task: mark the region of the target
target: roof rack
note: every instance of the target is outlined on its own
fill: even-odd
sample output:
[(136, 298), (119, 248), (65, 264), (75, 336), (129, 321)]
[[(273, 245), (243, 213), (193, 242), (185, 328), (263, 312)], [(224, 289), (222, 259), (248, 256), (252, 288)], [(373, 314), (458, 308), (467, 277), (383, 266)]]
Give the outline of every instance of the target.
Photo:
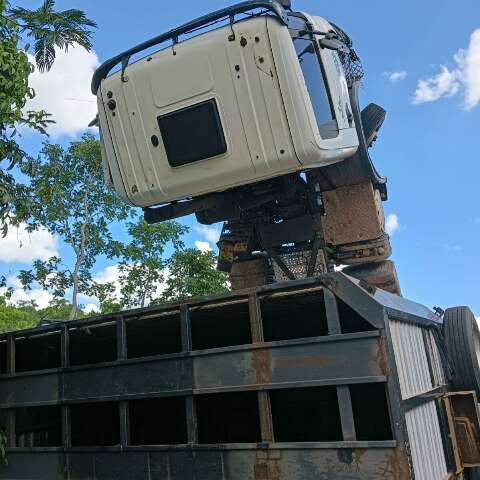
[(92, 80), (91, 89), (93, 94), (96, 95), (101, 82), (116, 65), (121, 63), (123, 72), (124, 71), (131, 56), (168, 40), (173, 40), (176, 44), (179, 36), (187, 33), (207, 25), (214, 21), (229, 17), (232, 19), (236, 15), (260, 8), (264, 9), (270, 12), (280, 20), (283, 24), (288, 25), (288, 18), (283, 4), (288, 8), (288, 3), (281, 3), (280, 0), (249, 0), (213, 12), (198, 18), (135, 46), (115, 56), (101, 64), (94, 74)]

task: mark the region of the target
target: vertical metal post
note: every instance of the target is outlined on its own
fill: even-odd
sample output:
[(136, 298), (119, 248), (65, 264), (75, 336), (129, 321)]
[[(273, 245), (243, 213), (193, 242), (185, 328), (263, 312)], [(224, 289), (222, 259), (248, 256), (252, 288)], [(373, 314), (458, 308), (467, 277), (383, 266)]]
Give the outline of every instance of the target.
[(328, 331), (328, 335), (341, 334), (341, 325), (338, 310), (337, 300), (335, 296), (331, 291), (324, 287), (323, 291), (324, 297), (325, 307), (327, 318)]
[[(125, 320), (123, 316), (120, 315), (116, 317), (116, 331), (117, 353), (117, 360), (125, 360), (127, 357), (127, 350), (126, 329)], [(119, 404), (120, 437), (120, 443), (123, 448), (129, 445), (130, 441), (129, 434), (129, 418), (128, 401), (120, 401)]]
[(130, 439), (129, 416), (129, 408), (128, 401), (120, 401), (119, 404), (120, 429), (120, 443), (123, 448), (130, 444)]
[(11, 375), (15, 374), (15, 339), (13, 335), (9, 335), (7, 339), (7, 375)]
[(116, 329), (117, 351), (117, 360), (123, 360), (127, 358), (127, 348), (126, 337), (125, 320), (123, 316), (116, 316)]
[[(7, 425), (7, 446), (11, 448), (16, 446), (16, 413), (15, 409), (8, 409), (7, 412), (7, 419), (6, 417)], [(12, 334), (7, 337), (7, 375), (15, 375), (15, 338)]]
[(67, 405), (62, 405), (62, 431), (63, 445), (65, 448), (69, 448), (72, 446), (71, 437), (71, 426), (70, 407)]
[[(187, 426), (187, 438), (189, 444), (198, 444), (198, 437), (197, 418), (195, 404), (193, 395), (190, 395), (185, 398), (185, 402)], [(190, 313), (187, 305), (181, 305), (180, 310), (181, 335), (182, 345), (182, 349), (184, 352), (188, 352), (192, 350), (192, 339), (190, 317)], [(194, 385), (193, 370), (193, 363), (190, 362), (191, 370), (191, 388), (193, 389)]]
[(349, 387), (346, 384), (341, 386), (337, 386), (337, 395), (338, 399), (341, 422), (343, 438), (344, 441), (356, 441), (356, 435), (353, 412), (350, 393)]
[[(356, 441), (356, 434), (350, 391), (348, 385), (340, 385), (336, 387), (342, 429), (343, 439), (345, 441)], [(325, 308), (327, 317), (328, 331), (329, 335), (341, 334), (341, 326), (338, 308), (337, 300), (334, 294), (326, 288), (323, 289), (324, 294)]]
[(69, 339), (70, 341), (68, 325), (64, 325), (62, 329), (61, 336), (61, 365), (64, 369), (70, 366), (70, 346)]
[(181, 335), (182, 347), (182, 351), (190, 351), (192, 348), (191, 330), (189, 310), (187, 305), (181, 305), (180, 308)]
[[(260, 420), (261, 436), (262, 442), (273, 442), (274, 440), (273, 424), (271, 410), (271, 405), (269, 393), (266, 391), (258, 391), (258, 401)], [(252, 339), (252, 343), (263, 343), (263, 327), (262, 323), (260, 302), (258, 297), (254, 292), (248, 296), (250, 326)]]
[(9, 409), (7, 412), (7, 426), (6, 424), (7, 430), (7, 446), (11, 448), (15, 447), (16, 445), (16, 413), (15, 409)]
[(254, 293), (249, 295), (248, 300), (249, 311), (250, 325), (252, 341), (254, 343), (261, 343), (264, 341), (263, 336), (263, 330), (261, 318), (261, 311), (260, 302), (257, 295)]

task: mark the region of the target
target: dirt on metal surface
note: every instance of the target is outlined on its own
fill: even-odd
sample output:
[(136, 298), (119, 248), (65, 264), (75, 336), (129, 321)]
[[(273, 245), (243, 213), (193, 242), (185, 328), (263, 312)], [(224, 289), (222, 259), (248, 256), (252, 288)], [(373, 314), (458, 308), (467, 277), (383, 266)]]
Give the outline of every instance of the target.
[(233, 263), (230, 273), (229, 279), (231, 284), (232, 290), (240, 290), (260, 286), (267, 284), (267, 269), (264, 259), (255, 259), (246, 261)]
[(404, 451), (398, 448), (392, 450), (389, 456), (387, 463), (380, 473), (385, 478), (393, 480), (412, 480), (411, 471), (409, 462), (407, 456)]
[(383, 375), (387, 376), (390, 374), (390, 370), (388, 360), (387, 344), (386, 337), (381, 336), (378, 343), (377, 362), (380, 368)]
[[(254, 480), (279, 480), (282, 478), (282, 474), (280, 462), (280, 453), (273, 455), (269, 452), (258, 452), (256, 460), (254, 467)], [(271, 458), (272, 456), (277, 458)]]
[(259, 348), (252, 351), (252, 367), (255, 371), (256, 379), (256, 384), (272, 383), (272, 364), (271, 351), (268, 349)]
[(371, 181), (356, 185), (343, 187), (324, 192), (326, 215), (324, 219), (324, 233), (326, 242), (336, 245), (348, 244), (380, 237), (384, 232), (384, 217), (379, 192), (373, 189)]

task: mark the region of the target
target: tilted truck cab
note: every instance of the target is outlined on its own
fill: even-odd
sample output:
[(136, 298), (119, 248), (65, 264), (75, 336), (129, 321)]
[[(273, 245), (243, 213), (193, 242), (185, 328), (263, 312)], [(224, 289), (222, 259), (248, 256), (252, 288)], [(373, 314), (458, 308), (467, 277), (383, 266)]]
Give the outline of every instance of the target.
[(92, 81), (92, 92), (97, 95), (105, 176), (108, 182), (126, 202), (143, 209), (148, 224), (194, 214), (201, 224), (225, 222), (219, 242), (219, 269), (229, 272), (232, 288), (257, 285), (286, 278), (293, 279), (332, 270), (334, 265), (352, 265), (351, 275), (369, 279), (395, 292), (400, 292), (392, 264), (383, 264), (391, 252), (381, 201), (387, 200), (386, 179), (377, 173), (368, 152), (385, 118), (386, 110), (372, 103), (360, 111), (358, 91), (363, 72), (360, 61), (347, 34), (336, 25), (320, 17), (292, 11), (289, 0), (251, 0), (208, 14), (134, 47), (103, 63), (96, 71)]
[(335, 163), (353, 155), (357, 151), (358, 141), (343, 67), (337, 50), (322, 47), (320, 31), (335, 35), (335, 28), (322, 18), (297, 13), (282, 17), (275, 14), (254, 16), (170, 45), (140, 59), (101, 81), (97, 93), (107, 176), (124, 200), (136, 206), (146, 207), (220, 191), (290, 173)]

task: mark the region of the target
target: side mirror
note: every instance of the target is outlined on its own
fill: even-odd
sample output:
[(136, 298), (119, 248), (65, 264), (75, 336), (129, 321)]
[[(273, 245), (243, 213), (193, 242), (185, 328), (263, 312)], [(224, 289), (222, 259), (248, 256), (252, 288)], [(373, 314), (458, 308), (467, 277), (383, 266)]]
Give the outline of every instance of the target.
[(320, 43), (321, 48), (325, 48), (330, 50), (334, 50), (344, 52), (348, 52), (348, 50), (344, 43), (336, 39), (332, 38), (324, 38), (319, 40), (319, 45)]

